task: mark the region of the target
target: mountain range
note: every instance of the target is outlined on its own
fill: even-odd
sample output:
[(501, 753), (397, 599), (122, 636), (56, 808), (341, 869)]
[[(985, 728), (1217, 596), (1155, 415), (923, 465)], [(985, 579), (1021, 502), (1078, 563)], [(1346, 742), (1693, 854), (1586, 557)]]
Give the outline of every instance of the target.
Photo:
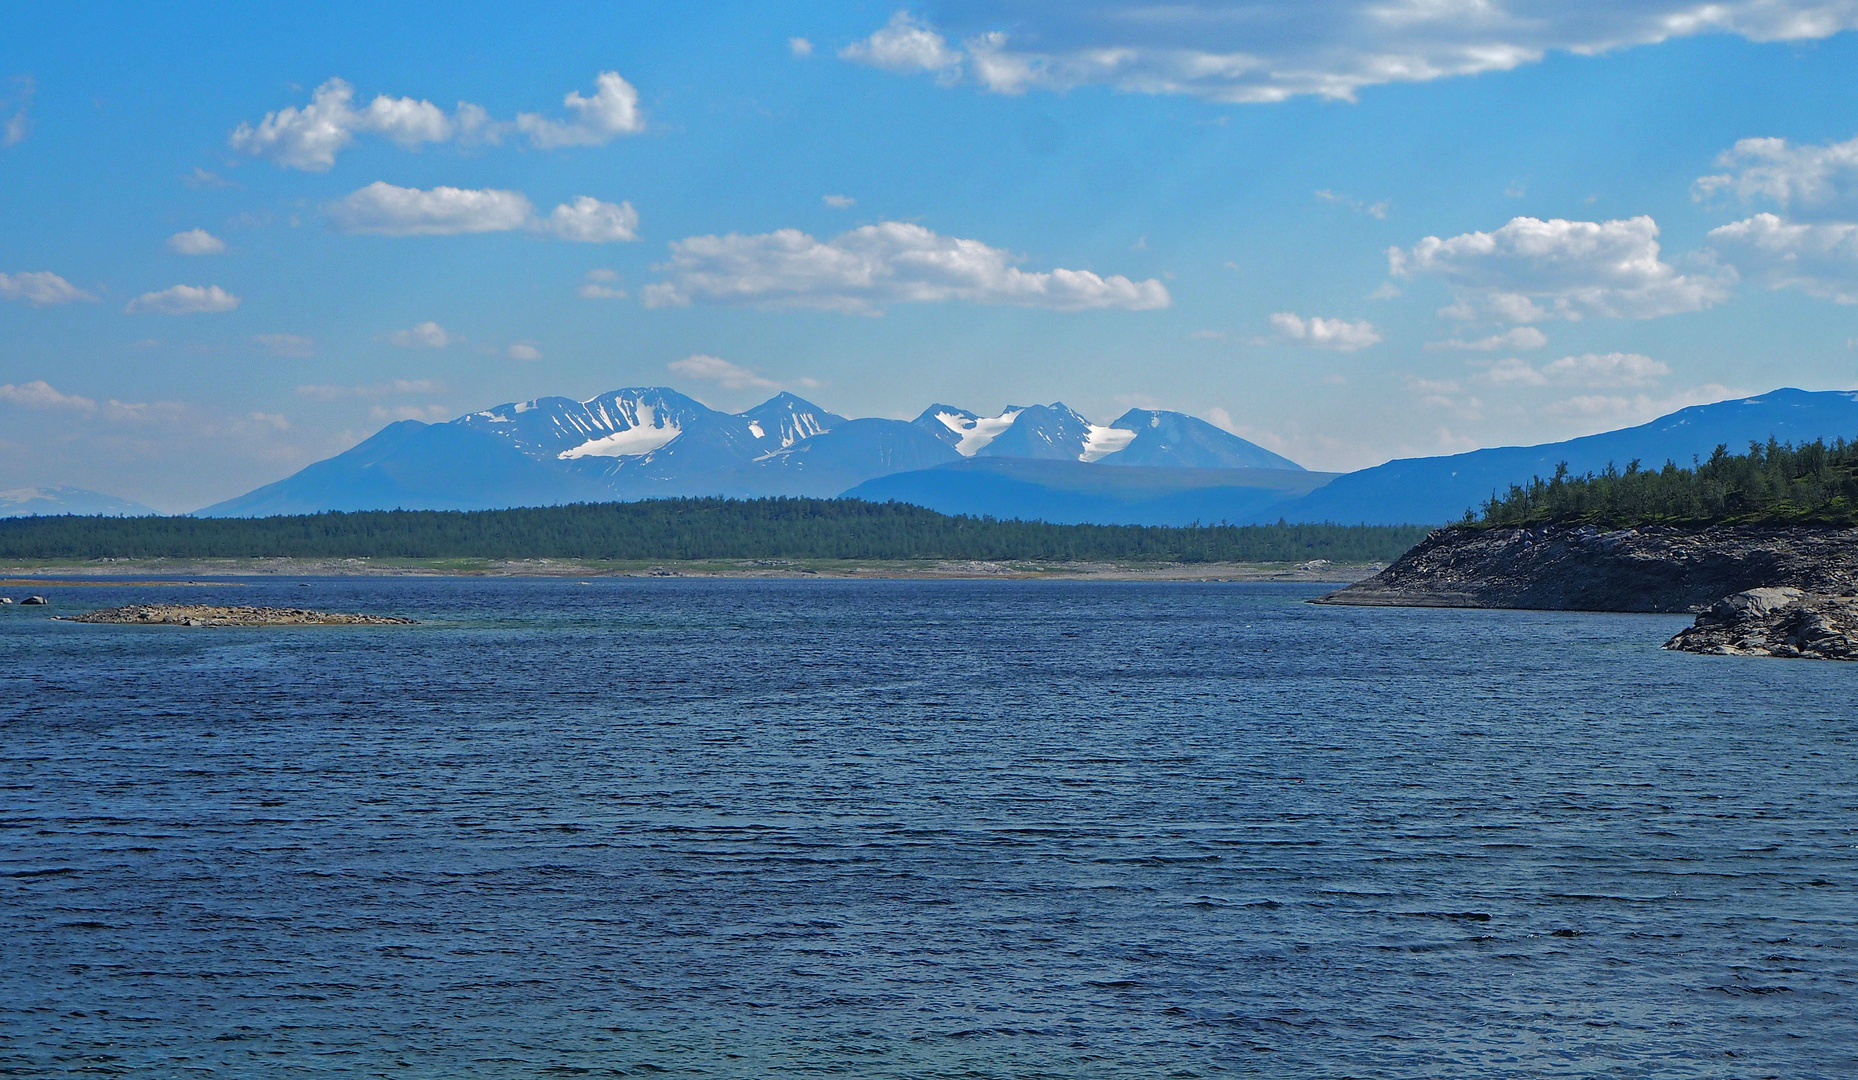
[[(470, 509), (690, 495), (834, 497), (873, 479), (958, 465), (976, 459), (1050, 462), (1089, 468), (1091, 476), (1133, 469), (1116, 487), (1130, 493), (1151, 484), (1159, 495), (1176, 489), (1181, 468), (1239, 474), (1304, 473), (1299, 465), (1196, 418), (1178, 413), (1132, 410), (1111, 425), (1097, 425), (1061, 403), (1014, 407), (992, 417), (947, 405), (933, 405), (912, 421), (879, 418), (847, 419), (786, 392), (742, 413), (723, 413), (666, 387), (619, 389), (582, 402), (557, 396), (499, 405), (442, 424), (398, 421), (343, 454), (309, 466), (293, 476), (198, 512), (210, 516), (247, 516), (366, 509)], [(1256, 483), (1228, 477), (1231, 486), (1284, 487), (1274, 475)]]
[[(479, 509), (695, 495), (848, 497), (915, 503), (938, 511), (1076, 523), (1176, 524), (1269, 521), (1405, 524), (1446, 524), (1495, 493), (1566, 464), (1576, 473), (1639, 461), (1649, 468), (1706, 456), (1718, 445), (1858, 437), (1858, 392), (1785, 390), (1682, 409), (1643, 425), (1550, 444), (1492, 448), (1449, 456), (1402, 459), (1344, 475), (1316, 472), (1185, 413), (1132, 408), (1110, 424), (1097, 424), (1061, 403), (1011, 407), (994, 416), (936, 403), (912, 420), (847, 418), (786, 392), (742, 413), (723, 413), (667, 387), (619, 389), (582, 402), (557, 396), (507, 403), (441, 423), (394, 422), (353, 448), (254, 491), (196, 512), (208, 516), (253, 516), (375, 509)], [(140, 504), (68, 488), (0, 491), (0, 516), (36, 513), (148, 514)]]

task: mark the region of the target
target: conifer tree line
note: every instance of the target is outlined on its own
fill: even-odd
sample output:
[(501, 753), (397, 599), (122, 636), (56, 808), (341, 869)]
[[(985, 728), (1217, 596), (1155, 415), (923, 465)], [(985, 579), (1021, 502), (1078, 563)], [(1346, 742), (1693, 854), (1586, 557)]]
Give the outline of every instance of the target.
[(123, 558), (556, 558), (623, 561), (732, 559), (967, 560), (1240, 562), (1389, 561), (1424, 537), (1424, 526), (1223, 525), (1181, 527), (1077, 525), (945, 515), (913, 505), (852, 500), (683, 498), (483, 511), (375, 511), (252, 518), (46, 516), (0, 520), (0, 558), (16, 560)]
[(1719, 445), (1707, 460), (1696, 460), (1687, 469), (1667, 460), (1662, 468), (1647, 470), (1635, 459), (1622, 470), (1612, 463), (1603, 470), (1574, 477), (1563, 462), (1548, 480), (1537, 477), (1487, 501), (1480, 515), (1468, 511), (1463, 525), (1488, 527), (1577, 522), (1619, 528), (1661, 523), (1679, 525), (1782, 523), (1858, 525), (1858, 442), (1816, 440), (1796, 446), (1771, 439), (1765, 444), (1751, 442), (1747, 454), (1730, 454), (1726, 445)]

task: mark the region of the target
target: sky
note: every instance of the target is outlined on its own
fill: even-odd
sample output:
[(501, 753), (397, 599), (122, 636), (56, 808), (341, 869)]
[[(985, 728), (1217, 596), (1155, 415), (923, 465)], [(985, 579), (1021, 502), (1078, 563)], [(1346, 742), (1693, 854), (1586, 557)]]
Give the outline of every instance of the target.
[(438, 421), (506, 401), (664, 384), (733, 412), (786, 388), (843, 415), (911, 418), (933, 402), (994, 414), (1008, 405), (1061, 401), (1102, 423), (1133, 407), (1188, 411), (1317, 470), (1575, 436), (1637, 423), (1683, 406), (1777, 388), (1858, 388), (1858, 0), (1251, 0), (1245, 3), (955, 0), (941, 3), (400, 4), (17, 5), (0, 36), (0, 487), (75, 485), (183, 512), (281, 478), (402, 418)]

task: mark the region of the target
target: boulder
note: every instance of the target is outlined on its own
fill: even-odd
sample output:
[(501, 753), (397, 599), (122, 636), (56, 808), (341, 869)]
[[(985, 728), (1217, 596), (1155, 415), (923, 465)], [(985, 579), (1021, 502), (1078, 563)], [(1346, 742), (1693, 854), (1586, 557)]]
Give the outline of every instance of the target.
[(1697, 616), (1695, 623), (1665, 644), (1668, 649), (1718, 655), (1847, 660), (1858, 660), (1858, 596), (1816, 594), (1789, 587), (1761, 587), (1733, 594), (1716, 602)]

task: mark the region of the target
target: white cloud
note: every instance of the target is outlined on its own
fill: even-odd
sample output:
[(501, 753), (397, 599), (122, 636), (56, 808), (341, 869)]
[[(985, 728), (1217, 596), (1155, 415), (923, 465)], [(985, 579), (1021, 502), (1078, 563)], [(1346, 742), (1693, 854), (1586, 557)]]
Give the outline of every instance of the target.
[(1839, 144), (1793, 146), (1784, 138), (1752, 138), (1740, 140), (1717, 158), (1717, 166), (1735, 171), (1698, 178), (1692, 191), (1700, 201), (1723, 191), (1731, 192), (1746, 202), (1761, 196), (1774, 201), (1798, 220), (1858, 220), (1858, 137)]
[(775, 305), (870, 313), (888, 303), (962, 301), (1071, 310), (1102, 308), (1144, 310), (1167, 307), (1172, 300), (1160, 280), (1133, 281), (1120, 275), (1106, 277), (1084, 270), (1022, 271), (1009, 253), (976, 240), (945, 237), (919, 225), (887, 222), (855, 229), (824, 243), (794, 228), (759, 235), (695, 236), (670, 244), (672, 260), (655, 268), (670, 279), (645, 288), (646, 306), (685, 305), (694, 301)]
[(310, 337), (294, 334), (276, 333), (255, 335), (251, 339), (274, 355), (287, 358), (304, 359), (314, 355), (314, 342)]
[(1481, 375), (1483, 380), (1494, 385), (1515, 385), (1544, 386), (1552, 384), (1574, 385), (1591, 388), (1636, 387), (1651, 385), (1672, 372), (1667, 364), (1644, 355), (1632, 353), (1589, 354), (1565, 357), (1536, 368), (1517, 358), (1508, 358), (1495, 363)]
[(36, 380), (22, 385), (0, 384), (0, 402), (38, 411), (65, 410), (89, 413), (97, 410), (97, 403), (92, 399), (76, 395), (62, 394), (44, 380)]
[(577, 117), (565, 123), (531, 113), (519, 114), (515, 126), (529, 136), (532, 145), (544, 150), (567, 146), (602, 145), (618, 135), (639, 133), (645, 129), (644, 118), (638, 107), (638, 91), (616, 72), (601, 72), (596, 78), (596, 91), (593, 97), (584, 97), (577, 91), (570, 91), (564, 98), (564, 103)]
[(44, 306), (81, 301), (94, 301), (97, 297), (74, 286), (58, 275), (50, 272), (41, 271), (12, 274), (0, 273), (0, 297), (9, 300), (22, 300), (36, 306)]
[(579, 296), (590, 299), (625, 299), (629, 294), (615, 284), (619, 279), (618, 273), (608, 268), (597, 268), (587, 271), (583, 284), (576, 290)]
[(457, 340), (434, 321), (427, 321), (411, 328), (392, 332), (387, 339), (395, 346), (406, 348), (442, 348)]
[(615, 204), (600, 201), (588, 196), (578, 196), (572, 205), (566, 204), (558, 205), (547, 219), (546, 230), (559, 238), (572, 241), (598, 243), (637, 240), (638, 215), (629, 202)]
[(726, 389), (752, 389), (775, 390), (780, 389), (780, 383), (765, 378), (748, 369), (714, 356), (703, 354), (695, 354), (684, 359), (667, 363), (667, 369), (674, 374), (715, 383)]
[(520, 192), (495, 189), (464, 189), (442, 186), (427, 190), (401, 187), (377, 181), (324, 208), (334, 228), (347, 233), (397, 236), (469, 234), (524, 229), (571, 241), (596, 243), (637, 240), (638, 215), (629, 202), (615, 204), (579, 195), (572, 204), (558, 204), (547, 218), (538, 218), (529, 199)]
[(865, 39), (847, 46), (838, 53), (843, 59), (895, 72), (957, 72), (963, 60), (960, 53), (948, 47), (946, 39), (905, 11), (894, 12), (888, 24)]
[(225, 242), (202, 229), (196, 228), (191, 230), (173, 234), (166, 242), (168, 248), (175, 253), (186, 255), (209, 255), (223, 253), (226, 249)]
[(1377, 219), (1386, 219), (1391, 205), (1390, 200), (1380, 200), (1373, 203), (1365, 203), (1360, 200), (1325, 189), (1315, 191), (1315, 197), (1321, 201), (1344, 206), (1358, 213), (1362, 213)]
[(839, 54), (847, 59), (899, 72), (935, 72), (949, 82), (966, 70), (976, 84), (999, 94), (1100, 84), (1139, 94), (1184, 94), (1221, 102), (1273, 102), (1304, 94), (1351, 101), (1362, 87), (1510, 70), (1558, 51), (1587, 55), (1706, 33), (1730, 33), (1755, 41), (1816, 40), (1858, 26), (1858, 6), (1844, 0), (1637, 0), (1628, 4), (1567, 3), (1559, 0), (1261, 0), (1242, 4), (1194, 0), (1165, 4), (1134, 0), (970, 0), (944, 7), (944, 24), (935, 27), (899, 11), (884, 28)]
[(1312, 317), (1306, 320), (1289, 311), (1271, 314), (1269, 321), (1279, 341), (1350, 352), (1380, 343), (1383, 339), (1378, 329), (1366, 320), (1352, 321)]
[(823, 205), (837, 209), (848, 209), (854, 205), (856, 201), (854, 197), (838, 194), (830, 194), (822, 196)]
[(1843, 222), (1791, 223), (1767, 212), (1745, 220), (1720, 227), (1708, 233), (1716, 248), (1739, 269), (1762, 279), (1772, 288), (1796, 287), (1812, 295), (1844, 304), (1858, 303), (1858, 223)]
[(227, 188), (236, 186), (233, 182), (225, 179), (217, 174), (203, 168), (196, 166), (191, 173), (183, 177), (182, 181), (187, 187), (196, 189), (207, 188)]
[(596, 95), (587, 98), (572, 90), (563, 100), (576, 117), (566, 123), (531, 113), (519, 114), (515, 121), (498, 122), (481, 106), (461, 101), (450, 115), (429, 100), (379, 95), (361, 110), (353, 107), (355, 88), (340, 77), (327, 80), (312, 92), (310, 103), (267, 113), (259, 124), (241, 123), (228, 138), (233, 150), (274, 161), (278, 166), (316, 172), (327, 171), (358, 132), (377, 134), (410, 151), (429, 143), (461, 142), (498, 144), (509, 129), (527, 133), (536, 148), (603, 144), (614, 136), (644, 130), (635, 89), (615, 72), (603, 72), (596, 78)]
[(218, 286), (175, 285), (167, 289), (143, 294), (130, 301), (125, 307), (125, 313), (156, 313), (174, 315), (227, 312), (239, 307), (241, 299)]
[(0, 108), (13, 107), (14, 112), (0, 129), (0, 146), (11, 147), (23, 141), (30, 132), (31, 122), (28, 113), (28, 108), (36, 90), (36, 82), (31, 75), (14, 76), (10, 81), (18, 88), (14, 93), (0, 99)]
[(1450, 349), (1489, 352), (1493, 351), (1532, 350), (1546, 346), (1548, 340), (1545, 334), (1533, 326), (1520, 326), (1505, 332), (1469, 341), (1454, 339), (1426, 343), (1426, 349)]
[(399, 236), (422, 235), (445, 235), (513, 230), (525, 227), (534, 215), (528, 198), (515, 191), (488, 189), (477, 190), (440, 186), (428, 191), (401, 187), (377, 181), (326, 207), (331, 220), (342, 232)]
[(812, 56), (815, 47), (808, 38), (795, 36), (788, 39), (788, 43), (791, 55), (797, 58), (807, 58)]
[(1493, 232), (1472, 232), (1446, 239), (1428, 235), (1410, 250), (1389, 249), (1390, 271), (1397, 277), (1432, 276), (1458, 287), (1460, 301), (1443, 313), (1463, 320), (1484, 316), (1521, 324), (1549, 318), (1578, 319), (1588, 315), (1642, 318), (1702, 310), (1727, 298), (1728, 288), (1723, 278), (1683, 275), (1661, 260), (1657, 225), (1649, 215), (1629, 219), (1593, 222), (1517, 217)]
[[(1627, 396), (1595, 394), (1579, 395), (1551, 403), (1541, 410), (1545, 416), (1559, 418), (1576, 418), (1588, 421), (1599, 431), (1646, 422), (1682, 408), (1743, 396), (1741, 391), (1717, 384), (1707, 384), (1666, 395), (1639, 394)], [(1647, 466), (1661, 466), (1662, 462), (1646, 462)]]
[(527, 362), (541, 360), (543, 353), (532, 343), (518, 342), (510, 345), (507, 350), (507, 355), (512, 359)]

